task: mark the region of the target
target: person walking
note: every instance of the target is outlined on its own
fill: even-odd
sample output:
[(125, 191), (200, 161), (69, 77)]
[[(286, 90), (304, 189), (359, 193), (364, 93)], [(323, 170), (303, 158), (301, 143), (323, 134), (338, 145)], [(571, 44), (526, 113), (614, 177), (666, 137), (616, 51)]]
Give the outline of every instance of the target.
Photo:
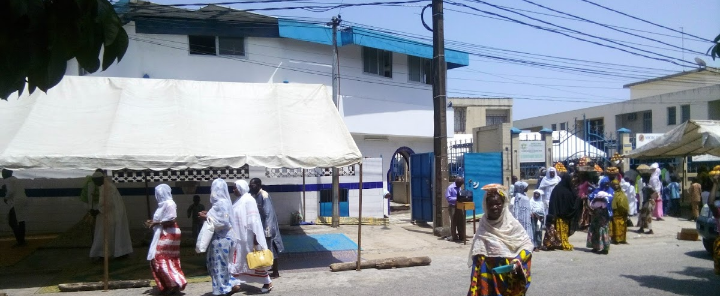
[(94, 239), (90, 251), (90, 257), (97, 261), (104, 256), (104, 228), (105, 219), (107, 219), (109, 225), (108, 242), (110, 255), (116, 258), (128, 255), (133, 252), (132, 244), (124, 201), (117, 188), (110, 182), (102, 171), (96, 171), (92, 176), (92, 182), (96, 189), (99, 196), (97, 210), (90, 210), (97, 219), (95, 225)]
[(193, 203), (189, 206), (187, 210), (187, 214), (188, 218), (191, 218), (192, 224), (192, 235), (195, 240), (197, 240), (198, 235), (201, 228), (204, 222), (205, 221), (201, 220), (198, 214), (201, 212), (205, 211), (204, 205), (200, 203), (200, 195), (193, 195)]
[(617, 180), (613, 180), (612, 182), (614, 189), (614, 196), (610, 205), (612, 209), (613, 214), (611, 218), (612, 219), (611, 236), (611, 242), (616, 243), (627, 244), (626, 236), (628, 215), (629, 211), (629, 204), (627, 196), (622, 189), (620, 184)]
[(671, 173), (670, 178), (671, 181), (668, 186), (669, 195), (670, 207), (669, 206), (670, 211), (669, 215), (675, 217), (681, 217), (680, 197), (681, 199), (680, 190), (681, 192), (680, 186), (678, 182), (677, 176)]
[(245, 180), (240, 180), (235, 182), (234, 194), (240, 198), (233, 205), (232, 219), (233, 229), (236, 234), (236, 246), (232, 261), (229, 266), (230, 273), (237, 279), (244, 282), (260, 283), (264, 285), (261, 290), (265, 294), (273, 289), (272, 280), (266, 269), (260, 269), (254, 270), (249, 268), (246, 256), (255, 249), (260, 250), (267, 250), (268, 246), (263, 227), (260, 213), (256, 201), (250, 193), (250, 189), (248, 184)]
[(185, 289), (187, 281), (181, 268), (180, 257), (180, 253), (181, 231), (176, 222), (177, 214), (177, 206), (172, 197), (171, 188), (166, 184), (161, 184), (155, 187), (155, 195), (158, 206), (151, 220), (146, 220), (146, 227), (153, 229), (154, 235), (148, 251), (147, 260), (150, 261), (151, 271), (157, 287), (161, 294), (171, 293), (175, 294)]
[[(486, 192), (483, 202), (484, 214), (481, 219), (470, 250), (468, 264), (471, 268), (471, 275), (468, 296), (524, 295), (527, 291), (531, 282), (531, 264), (533, 244), (526, 231), (512, 215), (509, 209), (509, 198), (499, 185), (482, 187)], [(512, 266), (509, 271), (501, 273), (493, 272), (495, 268), (508, 265)]]
[(653, 171), (650, 177), (650, 182), (649, 180), (650, 185), (657, 194), (655, 197), (655, 204), (653, 212), (653, 217), (658, 221), (663, 221), (662, 217), (663, 213), (662, 188), (663, 190), (661, 179), (660, 181), (661, 171), (657, 163), (652, 163), (651, 167)]
[(465, 224), (465, 219), (463, 211), (456, 208), (457, 203), (457, 199), (461, 189), (464, 184), (464, 179), (461, 177), (456, 177), (453, 183), (450, 184), (446, 190), (445, 196), (448, 203), (448, 211), (450, 218), (451, 225), (450, 226), (450, 236), (453, 241), (465, 241), (466, 237)]
[(4, 203), (10, 206), (8, 214), (8, 219), (9, 225), (13, 232), (16, 242), (12, 247), (21, 247), (26, 245), (26, 220), (28, 212), (28, 202), (24, 187), (18, 179), (12, 175), (14, 171), (3, 169), (2, 172), (2, 176), (5, 181), (3, 186), (5, 190), (4, 199)]
[(554, 167), (549, 167), (546, 172), (546, 176), (543, 178), (538, 187), (540, 189), (544, 192), (543, 201), (545, 205), (546, 210), (545, 211), (547, 216), (549, 207), (550, 197), (554, 188), (557, 186), (561, 179)]
[(529, 237), (533, 238), (533, 231), (531, 202), (526, 193), (528, 185), (527, 183), (522, 181), (517, 181), (514, 186), (515, 190), (514, 191), (515, 195), (514, 204), (512, 212), (514, 216), (527, 232)]
[(646, 198), (644, 198), (638, 221), (638, 226), (639, 228), (638, 233), (645, 233), (644, 230), (646, 227), (649, 231), (645, 234), (654, 234), (652, 227), (653, 214), (656, 201), (658, 197), (658, 193), (654, 190), (652, 186), (647, 185), (642, 188), (642, 195)]
[(236, 293), (240, 291), (240, 285), (242, 282), (233, 277), (230, 273), (229, 265), (232, 261), (231, 254), (234, 254), (236, 243), (235, 233), (232, 228), (231, 218), (232, 212), (232, 205), (227, 184), (224, 180), (218, 178), (212, 182), (210, 198), (211, 208), (206, 212), (200, 212), (199, 216), (210, 223), (214, 229), (213, 234), (207, 249), (206, 266), (211, 278), (213, 295), (228, 295)]
[(259, 210), (265, 235), (267, 246), (272, 252), (274, 256), (274, 262), (271, 271), (270, 277), (275, 278), (280, 277), (279, 270), (278, 271), (279, 254), (284, 251), (284, 245), (281, 236), (276, 213), (269, 193), (262, 189), (262, 181), (258, 178), (254, 178), (250, 180), (249, 187), (250, 193), (256, 201), (258, 209)]
[(541, 189), (536, 189), (533, 193), (533, 198), (531, 202), (532, 222), (533, 234), (531, 238), (535, 247), (533, 251), (538, 251), (542, 246), (542, 231), (545, 220), (544, 205), (542, 201), (542, 197), (543, 193)]
[(608, 254), (610, 246), (609, 224), (610, 220), (608, 209), (608, 203), (609, 193), (600, 190), (594, 197), (591, 203), (591, 208), (593, 209), (592, 216), (592, 221), (588, 231), (586, 247), (591, 248), (594, 253)]
[[(578, 202), (577, 198), (572, 189), (572, 181), (570, 175), (564, 175), (558, 185), (554, 188), (550, 199), (547, 217), (551, 217), (554, 223), (555, 234), (552, 234), (549, 230), (546, 234), (544, 244), (547, 249), (561, 249), (567, 251), (571, 251), (575, 248), (569, 241), (569, 237), (573, 234), (576, 229), (577, 224), (575, 222), (576, 209)], [(547, 237), (550, 235), (556, 235), (554, 238)]]

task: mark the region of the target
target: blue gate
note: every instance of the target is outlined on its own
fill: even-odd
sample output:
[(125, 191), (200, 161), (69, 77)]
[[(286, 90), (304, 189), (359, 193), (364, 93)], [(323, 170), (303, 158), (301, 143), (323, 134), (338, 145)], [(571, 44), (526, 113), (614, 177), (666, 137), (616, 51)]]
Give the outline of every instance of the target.
[[(473, 201), (475, 202), (476, 214), (483, 214), (482, 205), (485, 192), (481, 189), (484, 185), (492, 183), (503, 184), (502, 152), (488, 152), (486, 153), (464, 153), (465, 182), (465, 188), (473, 192)], [(466, 216), (472, 216), (472, 211), (467, 211)]]
[(433, 203), (432, 184), (434, 153), (423, 153), (419, 154), (410, 155), (411, 183), (411, 219), (417, 221), (424, 221), (429, 222), (433, 221)]

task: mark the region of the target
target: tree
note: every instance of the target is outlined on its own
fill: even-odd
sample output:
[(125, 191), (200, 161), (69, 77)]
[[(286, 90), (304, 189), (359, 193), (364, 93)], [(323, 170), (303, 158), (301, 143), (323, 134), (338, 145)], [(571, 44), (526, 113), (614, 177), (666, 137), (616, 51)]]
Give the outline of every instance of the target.
[[(68, 60), (75, 58), (83, 69), (90, 73), (96, 72), (101, 66), (104, 71), (116, 61), (120, 61), (125, 54), (128, 44), (128, 36), (122, 26), (121, 21), (109, 0), (0, 0), (0, 65), (0, 99), (6, 100), (11, 94), (17, 91), (22, 94), (26, 86), (31, 94), (38, 88), (45, 92), (60, 82), (65, 74)], [(99, 56), (102, 49), (102, 64)]]
[(720, 35), (718, 35), (713, 41), (715, 44), (709, 48), (708, 53), (708, 55), (709, 53), (714, 61), (716, 57), (720, 57)]

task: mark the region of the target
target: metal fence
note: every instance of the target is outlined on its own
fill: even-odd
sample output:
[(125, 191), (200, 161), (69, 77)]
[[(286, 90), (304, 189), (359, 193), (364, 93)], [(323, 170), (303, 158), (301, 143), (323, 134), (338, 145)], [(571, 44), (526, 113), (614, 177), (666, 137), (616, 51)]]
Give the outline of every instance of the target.
[(469, 139), (464, 140), (448, 141), (447, 148), (448, 146), (448, 167), (449, 177), (456, 176), (464, 176), (464, 170), (463, 166), (464, 160), (464, 154), (472, 152), (473, 144), (473, 140)]

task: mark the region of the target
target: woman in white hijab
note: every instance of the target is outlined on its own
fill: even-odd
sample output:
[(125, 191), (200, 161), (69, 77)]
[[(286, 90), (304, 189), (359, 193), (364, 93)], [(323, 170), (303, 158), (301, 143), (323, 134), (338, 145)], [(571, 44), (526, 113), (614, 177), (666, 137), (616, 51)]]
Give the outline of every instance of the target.
[(266, 293), (273, 289), (272, 281), (267, 270), (253, 270), (249, 269), (246, 257), (248, 253), (252, 252), (255, 244), (259, 250), (268, 249), (267, 244), (260, 214), (255, 199), (249, 192), (249, 186), (247, 182), (243, 180), (235, 181), (236, 186), (235, 193), (241, 197), (233, 204), (233, 211), (232, 222), (237, 238), (234, 258), (229, 267), (231, 274), (236, 278), (244, 282), (253, 282), (265, 284), (262, 288), (262, 293)]
[(652, 169), (654, 169), (651, 175), (649, 182), (651, 187), (658, 193), (655, 201), (655, 205), (653, 213), (653, 217), (658, 221), (663, 221), (663, 216), (662, 186), (663, 188), (661, 180), (660, 182), (661, 170), (659, 167), (658, 163), (653, 163), (651, 166)]
[[(509, 210), (509, 198), (500, 185), (492, 184), (482, 188), (487, 192), (483, 201), (484, 212), (474, 238), (469, 256), (468, 264), (472, 266), (471, 279), (468, 295), (472, 296), (507, 295), (524, 295), (531, 282), (530, 271), (532, 252), (534, 246), (525, 229), (512, 215)], [(503, 266), (507, 266), (507, 270), (503, 270)]]
[(208, 271), (212, 281), (212, 295), (230, 295), (239, 292), (241, 281), (232, 277), (229, 271), (229, 264), (233, 260), (229, 257), (234, 254), (236, 241), (235, 234), (232, 228), (232, 205), (227, 184), (223, 179), (215, 179), (211, 186), (211, 195), (210, 197), (211, 207), (209, 211), (200, 213), (201, 218), (205, 218), (211, 223), (214, 228), (214, 232), (207, 250), (207, 258), (206, 262)]
[(160, 184), (155, 189), (155, 196), (158, 203), (158, 207), (155, 212), (152, 220), (147, 220), (146, 225), (154, 230), (154, 235), (149, 249), (147, 258), (150, 262), (152, 273), (160, 293), (178, 293), (184, 289), (187, 283), (185, 276), (181, 268), (180, 259), (180, 252), (181, 232), (176, 222), (177, 212), (177, 204), (172, 200), (171, 189), (167, 184)]
[(559, 183), (561, 179), (557, 172), (557, 170), (553, 167), (549, 167), (546, 172), (546, 176), (542, 180), (537, 188), (544, 192), (543, 198), (543, 202), (545, 206), (545, 214), (547, 215), (549, 207), (550, 197), (554, 188)]

